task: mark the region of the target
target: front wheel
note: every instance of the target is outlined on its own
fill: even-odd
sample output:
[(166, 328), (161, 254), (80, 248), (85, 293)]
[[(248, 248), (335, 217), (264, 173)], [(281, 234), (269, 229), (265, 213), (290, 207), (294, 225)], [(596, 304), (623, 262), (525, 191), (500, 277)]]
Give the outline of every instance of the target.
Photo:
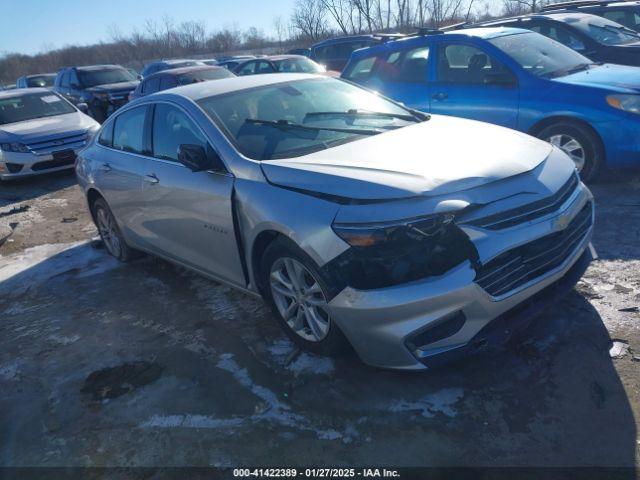
[(596, 175), (603, 161), (603, 152), (599, 141), (595, 133), (585, 126), (572, 122), (559, 122), (546, 127), (539, 132), (538, 137), (548, 142), (562, 150), (573, 160), (577, 170), (584, 181), (592, 180)]
[(335, 355), (348, 350), (348, 342), (333, 319), (328, 305), (325, 281), (313, 261), (297, 248), (278, 239), (268, 247), (263, 256), (261, 263), (261, 283), (265, 299), (272, 309), (285, 333), (301, 348), (324, 355)]

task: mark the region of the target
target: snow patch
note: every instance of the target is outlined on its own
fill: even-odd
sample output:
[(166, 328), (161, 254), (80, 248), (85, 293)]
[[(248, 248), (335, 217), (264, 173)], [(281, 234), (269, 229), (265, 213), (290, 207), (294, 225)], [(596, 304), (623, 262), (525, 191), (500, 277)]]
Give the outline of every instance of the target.
[(40, 284), (54, 277), (65, 274), (72, 275), (77, 278), (81, 278), (105, 272), (120, 266), (119, 262), (102, 251), (94, 249), (88, 240), (74, 243), (58, 244), (46, 244), (29, 248), (21, 252), (5, 256), (0, 256), (0, 295), (16, 296), (25, 292), (35, 285)]
[[(334, 371), (334, 363), (330, 358), (317, 356), (309, 353), (303, 352), (292, 362), (285, 367), (297, 376), (306, 374), (309, 375), (331, 375)], [(291, 341), (285, 338), (277, 340), (266, 349), (271, 354), (279, 365), (284, 366), (288, 357), (292, 354), (296, 347)]]
[(390, 406), (389, 410), (393, 412), (397, 412), (420, 411), (422, 416), (429, 418), (433, 417), (436, 413), (440, 412), (449, 417), (455, 417), (456, 413), (453, 407), (456, 403), (462, 399), (464, 392), (462, 388), (447, 388), (426, 396), (414, 402), (409, 402), (404, 400), (400, 400), (394, 403)]

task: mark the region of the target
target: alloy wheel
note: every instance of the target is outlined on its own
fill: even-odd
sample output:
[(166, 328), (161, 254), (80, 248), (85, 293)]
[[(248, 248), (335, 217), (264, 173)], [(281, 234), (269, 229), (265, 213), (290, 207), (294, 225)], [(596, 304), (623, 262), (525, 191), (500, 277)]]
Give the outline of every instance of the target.
[(586, 157), (585, 150), (581, 143), (571, 136), (564, 134), (555, 134), (546, 139), (548, 142), (564, 151), (574, 162), (578, 171), (579, 172), (583, 170), (586, 162)]
[(98, 230), (105, 245), (110, 254), (119, 259), (121, 252), (121, 242), (120, 235), (112, 215), (103, 208), (98, 208), (96, 213)]
[(288, 257), (282, 257), (272, 264), (270, 275), (270, 287), (274, 302), (280, 314), (292, 331), (305, 340), (312, 342), (318, 342), (324, 339), (329, 332), (331, 318), (325, 296), (319, 283), (312, 273), (298, 260)]

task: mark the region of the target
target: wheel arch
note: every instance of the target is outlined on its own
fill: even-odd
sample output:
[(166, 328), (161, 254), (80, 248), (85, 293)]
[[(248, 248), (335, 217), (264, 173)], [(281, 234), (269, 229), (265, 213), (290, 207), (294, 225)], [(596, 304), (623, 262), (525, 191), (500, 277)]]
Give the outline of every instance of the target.
[(540, 120), (531, 127), (527, 133), (533, 136), (537, 137), (542, 130), (554, 124), (561, 123), (573, 123), (585, 128), (592, 133), (596, 141), (603, 160), (606, 164), (606, 149), (601, 136), (593, 126), (589, 122), (579, 118), (567, 115), (554, 115)]
[(260, 283), (260, 260), (269, 245), (280, 238), (288, 238), (282, 232), (272, 229), (267, 229), (259, 233), (255, 238), (251, 246), (250, 252), (250, 261), (251, 275), (258, 292), (262, 295), (264, 286)]
[(88, 207), (93, 220), (95, 223), (94, 209), (93, 207), (96, 201), (100, 198), (104, 199), (103, 195), (99, 192), (96, 188), (90, 187), (87, 191), (86, 195)]

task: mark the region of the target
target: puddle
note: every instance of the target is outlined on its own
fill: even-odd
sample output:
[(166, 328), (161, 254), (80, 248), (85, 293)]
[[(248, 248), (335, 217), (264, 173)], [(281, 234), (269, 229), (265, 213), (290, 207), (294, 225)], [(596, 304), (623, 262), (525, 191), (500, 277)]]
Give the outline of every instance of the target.
[(81, 390), (82, 393), (91, 394), (94, 400), (113, 399), (146, 385), (154, 382), (161, 376), (162, 368), (159, 364), (145, 361), (139, 361), (137, 362), (127, 363), (114, 367), (107, 368), (93, 372), (88, 376)]

